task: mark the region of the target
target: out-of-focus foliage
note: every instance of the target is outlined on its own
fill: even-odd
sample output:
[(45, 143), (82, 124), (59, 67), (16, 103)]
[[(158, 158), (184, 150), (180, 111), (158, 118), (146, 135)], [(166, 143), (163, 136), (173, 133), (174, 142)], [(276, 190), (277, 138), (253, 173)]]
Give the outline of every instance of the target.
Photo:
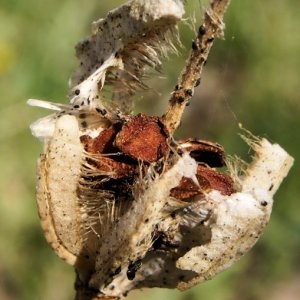
[[(208, 299), (212, 300), (253, 299), (298, 299), (300, 280), (300, 203), (299, 199), (300, 189), (299, 181), (300, 175), (300, 40), (299, 36), (300, 20), (299, 15), (300, 5), (298, 0), (276, 1), (232, 1), (226, 19), (226, 41), (216, 41), (209, 58), (200, 87), (196, 91), (195, 97), (186, 111), (182, 125), (177, 134), (182, 138), (194, 136), (217, 141), (226, 147), (228, 154), (249, 155), (248, 149), (237, 135), (239, 121), (255, 134), (268, 137), (272, 141), (278, 142), (296, 158), (295, 165), (277, 195), (271, 221), (265, 234), (252, 251), (233, 267), (211, 281), (184, 293), (157, 289), (144, 291), (143, 299)], [(47, 113), (38, 109), (27, 107), (24, 102), (30, 97), (65, 102), (68, 91), (67, 81), (76, 64), (73, 47), (80, 38), (89, 34), (90, 23), (124, 1), (45, 0), (10, 1), (0, 0), (0, 89), (1, 93), (0, 148), (0, 299), (6, 300), (23, 299), (64, 300), (73, 298), (73, 269), (57, 258), (45, 241), (41, 231), (35, 205), (35, 163), (42, 146), (30, 134), (28, 127), (31, 122)], [(193, 34), (188, 24), (181, 24), (182, 45), (177, 56), (171, 56), (165, 66), (163, 74), (156, 74), (148, 83), (154, 88), (145, 95), (138, 94), (137, 111), (162, 114), (173, 86), (186, 58)], [(197, 0), (189, 0), (187, 16), (196, 15), (197, 27), (200, 23), (201, 7), (206, 2)], [(141, 299), (140, 291), (129, 295), (128, 299)]]

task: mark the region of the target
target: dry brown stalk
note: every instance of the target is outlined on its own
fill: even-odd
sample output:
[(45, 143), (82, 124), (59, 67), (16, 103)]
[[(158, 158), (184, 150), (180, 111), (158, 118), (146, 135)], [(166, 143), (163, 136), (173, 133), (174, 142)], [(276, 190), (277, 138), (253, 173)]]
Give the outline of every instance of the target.
[(178, 127), (186, 105), (192, 97), (194, 92), (194, 88), (200, 84), (202, 71), (205, 64), (214, 40), (216, 37), (220, 38), (224, 38), (224, 30), (225, 26), (223, 22), (224, 15), (231, 0), (212, 0), (209, 8), (205, 11), (203, 24), (199, 28), (197, 35), (192, 43), (192, 49), (183, 71), (169, 101), (169, 105), (167, 111), (163, 117), (163, 121), (171, 136)]

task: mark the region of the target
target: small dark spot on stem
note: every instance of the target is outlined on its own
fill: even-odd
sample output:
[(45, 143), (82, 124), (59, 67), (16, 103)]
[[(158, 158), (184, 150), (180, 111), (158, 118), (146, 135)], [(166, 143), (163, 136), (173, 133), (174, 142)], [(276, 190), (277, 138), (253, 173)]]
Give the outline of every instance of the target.
[(179, 97), (176, 97), (176, 102), (179, 103), (179, 104), (184, 102), (185, 98), (181, 96), (177, 96)]
[(194, 96), (193, 95), (193, 90), (191, 89), (186, 89), (185, 91), (185, 95), (189, 96), (190, 97)]
[(192, 49), (194, 50), (198, 50), (198, 46), (196, 42), (196, 41), (193, 40), (192, 43)]
[(195, 87), (199, 86), (201, 82), (201, 78), (198, 78), (195, 83), (194, 87)]
[(206, 29), (204, 25), (202, 25), (199, 27), (198, 34), (200, 35), (204, 35), (206, 33)]

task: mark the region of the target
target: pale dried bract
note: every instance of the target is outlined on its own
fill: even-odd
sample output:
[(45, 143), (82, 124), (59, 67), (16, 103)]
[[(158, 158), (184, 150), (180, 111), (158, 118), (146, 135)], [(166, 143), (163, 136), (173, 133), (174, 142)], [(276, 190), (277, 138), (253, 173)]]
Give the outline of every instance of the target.
[(76, 49), (76, 54), (80, 61), (80, 65), (74, 73), (70, 81), (71, 89), (70, 99), (71, 103), (82, 106), (83, 104), (88, 106), (94, 101), (102, 108), (103, 104), (97, 100), (99, 96), (98, 89), (105, 85), (112, 85), (113, 94), (111, 99), (116, 106), (122, 110), (122, 113), (130, 113), (133, 107), (132, 96), (138, 87), (142, 89), (147, 87), (142, 80), (145, 73), (145, 67), (149, 66), (155, 69), (160, 69), (161, 63), (160, 57), (166, 55), (170, 50), (176, 51), (172, 43), (172, 36), (176, 30), (176, 23), (181, 19), (184, 12), (183, 5), (179, 0), (133, 0), (128, 2), (116, 9), (108, 13), (105, 19), (101, 19), (93, 24), (93, 35), (77, 44)]

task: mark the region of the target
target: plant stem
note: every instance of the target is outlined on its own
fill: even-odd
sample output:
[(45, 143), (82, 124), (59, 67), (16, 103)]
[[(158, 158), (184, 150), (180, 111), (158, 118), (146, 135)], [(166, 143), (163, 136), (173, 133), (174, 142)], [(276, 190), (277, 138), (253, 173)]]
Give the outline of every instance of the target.
[(223, 18), (226, 10), (231, 0), (212, 0), (209, 8), (205, 11), (203, 24), (199, 28), (198, 33), (195, 39), (192, 43), (192, 49), (189, 57), (170, 99), (167, 111), (162, 117), (163, 121), (171, 136), (179, 125), (185, 107), (193, 95), (194, 91), (194, 88), (200, 84), (202, 71), (207, 59), (210, 50), (213, 44), (215, 37), (224, 38), (224, 30), (225, 26), (223, 22)]

